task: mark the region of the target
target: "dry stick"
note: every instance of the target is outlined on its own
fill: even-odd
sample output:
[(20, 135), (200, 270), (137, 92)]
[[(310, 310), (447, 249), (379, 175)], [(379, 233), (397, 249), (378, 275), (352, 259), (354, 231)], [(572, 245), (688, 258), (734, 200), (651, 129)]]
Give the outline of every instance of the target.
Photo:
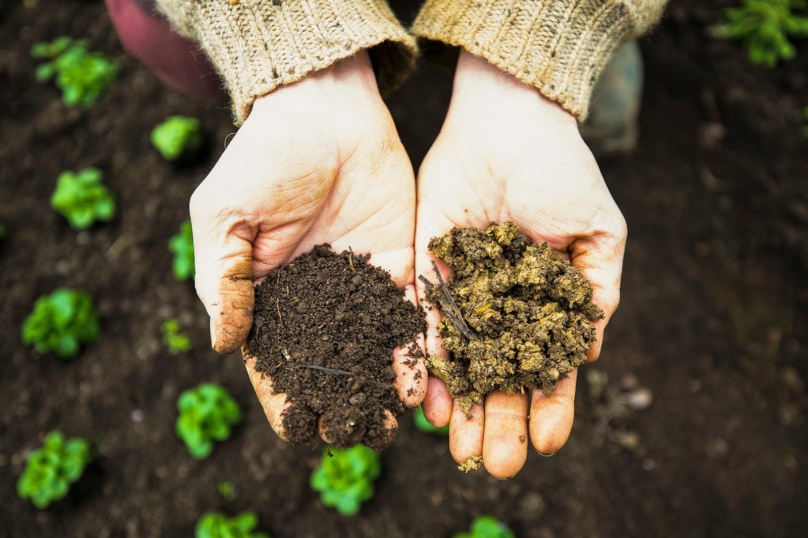
[(356, 272), (353, 262), (353, 254), (352, 249), (349, 245), (349, 261), (350, 269), (354, 272)]
[(329, 368), (324, 367), (315, 365), (298, 365), (301, 367), (312, 369), (329, 373), (345, 375), (355, 375), (353, 373), (337, 369)]
[[(476, 335), (470, 330), (462, 316), (461, 312), (450, 293), (447, 286), (438, 269), (436, 262), (433, 259), (432, 264), (438, 279), (440, 288), (444, 297), (448, 304), (444, 304), (444, 300), (439, 300), (441, 308), (443, 314), (450, 319), (458, 331), (470, 340), (477, 340)], [(432, 289), (436, 286), (422, 275), (419, 275), (419, 279), (428, 289)]]

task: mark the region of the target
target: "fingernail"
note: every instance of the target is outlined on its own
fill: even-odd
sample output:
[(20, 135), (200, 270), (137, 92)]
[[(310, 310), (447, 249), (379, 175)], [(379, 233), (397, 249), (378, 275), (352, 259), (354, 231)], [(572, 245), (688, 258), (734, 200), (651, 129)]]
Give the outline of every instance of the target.
[(211, 346), (211, 347), (215, 349), (217, 340), (216, 337), (216, 333), (215, 328), (213, 323), (211, 321), (210, 326)]
[(554, 456), (557, 453), (548, 453), (550, 454), (543, 453), (537, 450), (536, 452), (541, 456), (547, 458)]

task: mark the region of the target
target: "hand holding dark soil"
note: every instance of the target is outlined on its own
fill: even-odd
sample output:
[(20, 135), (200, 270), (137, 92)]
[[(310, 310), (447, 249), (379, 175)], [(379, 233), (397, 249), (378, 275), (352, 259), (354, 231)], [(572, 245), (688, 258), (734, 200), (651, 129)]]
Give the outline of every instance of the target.
[[(252, 112), (212, 171), (192, 196), (191, 207), (196, 263), (196, 289), (210, 316), (213, 348), (220, 353), (234, 353), (246, 340), (253, 322), (254, 282), (263, 280), (272, 270), (327, 242), (338, 252), (352, 248), (356, 254), (372, 253), (371, 263), (388, 271), (396, 285), (403, 288), (414, 302), (413, 244), (415, 199), (413, 171), (388, 112), (379, 95), (372, 68), (365, 52), (256, 100)], [(284, 438), (280, 416), (286, 406), (284, 394), (275, 394), (270, 378), (255, 372), (250, 355), (245, 357), (250, 378), (272, 426)], [(425, 392), (425, 371), (420, 360), (412, 369), (398, 360), (392, 365), (397, 374), (407, 373), (406, 383), (402, 376), (398, 390), (407, 406), (418, 405)]]
[[(592, 302), (603, 310), (605, 318), (594, 323), (596, 344), (585, 353), (589, 361), (598, 358), (606, 325), (617, 307), (626, 233), (625, 222), (603, 180), (594, 159), (579, 135), (575, 118), (537, 92), (479, 59), (462, 52), (456, 74), (451, 106), (441, 132), (419, 171), (419, 198), (416, 240), (416, 273), (434, 279), (433, 258), (427, 247), (431, 238), (446, 234), (451, 228), (485, 228), (492, 222), (512, 221), (535, 243), (547, 242), (555, 252), (568, 258), (592, 284)], [(557, 452), (567, 440), (572, 426), (577, 369), (559, 380), (550, 396), (537, 389), (527, 394), (494, 391), (470, 409), (471, 419), (451, 397), (443, 381), (431, 376), (423, 411), (433, 426), (450, 425), (450, 451), (459, 464), (480, 456), (489, 473), (503, 479), (517, 474), (527, 458), (528, 438), (537, 452), (547, 455)], [(427, 312), (426, 354), (448, 358), (437, 329), (440, 318), (438, 309)], [(419, 281), (418, 300), (427, 306), (425, 286)], [(444, 263), (437, 262), (445, 280), (451, 275)]]

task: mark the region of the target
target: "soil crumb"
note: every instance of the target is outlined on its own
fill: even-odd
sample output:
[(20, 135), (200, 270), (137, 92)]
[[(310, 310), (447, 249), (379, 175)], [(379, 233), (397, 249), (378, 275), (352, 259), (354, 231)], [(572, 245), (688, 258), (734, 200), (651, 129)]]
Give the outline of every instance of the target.
[(474, 456), (469, 458), (463, 463), (458, 465), (458, 470), (462, 471), (467, 473), (471, 471), (475, 471), (481, 469), (483, 465), (483, 460), (482, 456)]
[(446, 263), (455, 273), (446, 285), (435, 272), (436, 283), (420, 275), (427, 288), (426, 298), (440, 307), (442, 317), (439, 327), (444, 349), (452, 353), (451, 361), (430, 355), (425, 362), (430, 374), (445, 381), (451, 394), (467, 414), (474, 403), (482, 404), (484, 396), (499, 389), (512, 393), (540, 387), (546, 395), (551, 394), (556, 382), (586, 361), (585, 352), (595, 341), (595, 331), (591, 321), (603, 318), (603, 311), (591, 302), (592, 294), (589, 282), (566, 260), (557, 256), (547, 244), (534, 244), (510, 221), (501, 226), (492, 223), (486, 230), (453, 228), (447, 235), (431, 239), (429, 246), (435, 256)]
[[(336, 254), (325, 243), (272, 272), (255, 289), (254, 323), (247, 342), (250, 354), (256, 357), (255, 369), (273, 379), (275, 393), (285, 393), (292, 405), (283, 413), (283, 426), (291, 444), (306, 444), (317, 433), (317, 418), (321, 417), (323, 431), (331, 444), (339, 448), (347, 448), (362, 443), (374, 449), (382, 449), (394, 440), (396, 432), (385, 427), (385, 408), (397, 417), (405, 410), (393, 384), (397, 375), (391, 367), (394, 348), (413, 342), (426, 328), (423, 312), (404, 298), (404, 290), (397, 287), (387, 272), (368, 263), (369, 255), (355, 255), (348, 251)], [(423, 357), (418, 347), (411, 344), (409, 354), (413, 362)]]

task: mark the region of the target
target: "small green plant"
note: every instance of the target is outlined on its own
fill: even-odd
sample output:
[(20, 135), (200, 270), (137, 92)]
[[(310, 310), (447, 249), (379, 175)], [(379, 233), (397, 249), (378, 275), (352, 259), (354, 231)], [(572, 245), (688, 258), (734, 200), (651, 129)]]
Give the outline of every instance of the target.
[(349, 449), (343, 450), (332, 448), (326, 448), (320, 466), (311, 474), (310, 485), (314, 490), (320, 492), (321, 500), (326, 507), (334, 507), (341, 515), (350, 516), (355, 515), (359, 510), (362, 503), (372, 498), (374, 494), (374, 488), (373, 483), (380, 473), (381, 467), (379, 456), (371, 449), (363, 445), (358, 445)]
[(195, 118), (183, 116), (171, 116), (152, 130), (151, 135), (151, 141), (154, 147), (160, 152), (164, 159), (174, 161), (185, 155), (191, 154), (202, 145), (202, 134), (200, 122)]
[(4, 224), (0, 223), (0, 242), (1, 242), (6, 239), (8, 234), (6, 226)]
[(59, 175), (56, 188), (51, 197), (51, 206), (58, 212), (67, 218), (72, 228), (78, 230), (83, 230), (89, 227), (96, 221), (109, 221), (114, 217), (116, 207), (115, 198), (110, 189), (102, 183), (102, 172), (95, 168), (87, 168), (75, 174), (70, 171), (63, 172)]
[(199, 520), (196, 526), (195, 533), (195, 538), (269, 538), (269, 534), (254, 531), (258, 524), (258, 517), (252, 512), (244, 512), (232, 518), (227, 518), (223, 513), (206, 513)]
[(791, 10), (805, 7), (805, 0), (744, 0), (742, 7), (724, 10), (727, 22), (722, 28), (725, 37), (743, 42), (747, 48), (749, 57), (753, 63), (773, 67), (781, 60), (791, 60), (796, 54), (795, 48), (787, 37), (808, 37), (808, 18), (795, 15)]
[(429, 423), (424, 414), (422, 406), (416, 408), (414, 415), (414, 422), (417, 429), (426, 433), (433, 433), (444, 436), (449, 434), (449, 426), (438, 428)]
[(195, 276), (193, 235), (191, 221), (185, 221), (181, 225), (179, 234), (172, 236), (169, 243), (169, 248), (175, 255), (173, 262), (173, 273), (176, 280), (180, 281), (184, 281)]
[(62, 358), (70, 358), (77, 354), (81, 344), (91, 344), (98, 338), (100, 331), (97, 313), (93, 306), (91, 297), (83, 292), (63, 288), (55, 290), (51, 295), (39, 298), (35, 303), (33, 312), (26, 318), (22, 331), (22, 339), (25, 344), (32, 344), (36, 350), (42, 353), (52, 352)]
[(235, 499), (236, 495), (235, 493), (235, 489), (232, 483), (228, 481), (221, 483), (218, 487), (218, 491), (222, 498), (227, 501), (231, 501)]
[[(803, 110), (803, 117), (806, 123), (806, 124), (803, 128), (803, 133), (805, 137), (808, 137), (808, 106), (806, 106)], [(2, 238), (2, 235), (0, 235), (0, 238)]]
[(191, 338), (185, 333), (180, 331), (180, 322), (175, 317), (167, 320), (161, 325), (162, 339), (171, 354), (176, 354), (189, 351), (192, 347)]
[(176, 422), (176, 433), (180, 439), (184, 441), (192, 457), (199, 459), (207, 458), (212, 452), (214, 447), (214, 441), (224, 441), (230, 437), (232, 428), (242, 420), (242, 412), (238, 405), (225, 389), (218, 385), (211, 383), (205, 383), (193, 389), (186, 390), (179, 396), (178, 407), (180, 414)]
[(118, 72), (117, 63), (100, 53), (87, 51), (87, 40), (74, 40), (69, 37), (61, 37), (50, 43), (36, 43), (31, 50), (33, 58), (51, 60), (37, 67), (35, 75), (38, 82), (45, 82), (54, 79), (56, 85), (62, 92), (62, 99), (66, 105), (76, 107), (90, 107), (95, 103), (106, 88), (116, 79)]
[(488, 515), (484, 515), (476, 518), (472, 524), (470, 532), (455, 534), (453, 538), (515, 538), (515, 534), (506, 526), (494, 517)]
[(82, 475), (86, 467), (92, 460), (89, 444), (81, 438), (73, 438), (66, 441), (60, 432), (54, 431), (46, 436), (43, 447), (32, 452), (28, 457), (26, 467), (17, 484), (17, 491), (20, 498), (25, 499), (30, 499), (37, 508), (46, 508), (51, 502), (61, 499), (67, 495), (71, 484), (75, 483)]

